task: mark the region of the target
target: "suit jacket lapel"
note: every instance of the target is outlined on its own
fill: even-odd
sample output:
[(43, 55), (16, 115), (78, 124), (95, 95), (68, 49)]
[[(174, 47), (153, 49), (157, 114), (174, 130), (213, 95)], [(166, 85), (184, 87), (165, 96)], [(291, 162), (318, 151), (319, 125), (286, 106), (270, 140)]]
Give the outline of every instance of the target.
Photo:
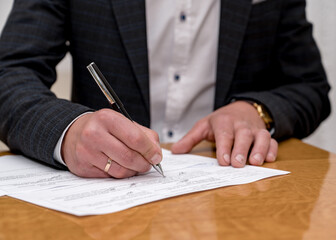
[[(221, 0), (221, 5), (220, 28), (218, 53), (217, 74), (215, 101), (215, 108), (219, 108), (225, 104), (227, 100), (227, 94), (233, 77), (247, 25), (252, 4), (250, 0)], [(119, 30), (124, 44), (145, 103), (149, 113), (149, 83), (148, 56), (146, 34), (146, 21), (145, 0), (111, 0), (114, 12), (119, 26)]]
[(139, 85), (146, 107), (149, 114), (149, 81), (148, 58), (147, 44), (146, 33), (146, 21), (145, 0), (111, 0), (114, 12), (119, 28), (123, 43), (126, 49), (128, 57), (130, 61), (135, 75)]
[(224, 105), (228, 99), (227, 94), (231, 84), (239, 55), (245, 32), (248, 23), (251, 7), (251, 0), (222, 0), (221, 5), (219, 43), (218, 52), (217, 75), (215, 101), (215, 109), (216, 109)]

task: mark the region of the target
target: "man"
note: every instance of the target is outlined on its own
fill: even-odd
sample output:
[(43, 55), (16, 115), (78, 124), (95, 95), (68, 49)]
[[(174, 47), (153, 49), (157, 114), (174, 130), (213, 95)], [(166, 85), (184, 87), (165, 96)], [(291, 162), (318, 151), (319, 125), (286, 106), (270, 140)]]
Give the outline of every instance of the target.
[[(0, 46), (0, 137), (14, 151), (19, 151), (28, 156), (58, 167), (65, 163), (72, 173), (85, 177), (129, 177), (148, 170), (152, 164), (158, 164), (162, 159), (158, 134), (162, 141), (174, 141), (187, 134), (171, 148), (174, 153), (184, 153), (204, 139), (216, 142), (218, 161), (220, 165), (244, 166), (248, 160), (252, 165), (261, 165), (266, 161), (275, 161), (277, 152), (277, 140), (293, 137), (303, 138), (314, 131), (330, 112), (328, 95), (329, 88), (317, 48), (312, 37), (312, 27), (305, 19), (305, 0), (266, 0), (208, 1), (110, 0), (88, 1), (83, 0), (29, 1), (17, 0), (2, 35)], [(107, 109), (107, 102), (85, 68), (92, 61), (96, 62), (115, 90), (136, 123), (132, 122), (117, 112)], [(56, 98), (49, 89), (55, 79), (55, 67), (68, 50), (73, 56), (73, 79), (72, 102)]]

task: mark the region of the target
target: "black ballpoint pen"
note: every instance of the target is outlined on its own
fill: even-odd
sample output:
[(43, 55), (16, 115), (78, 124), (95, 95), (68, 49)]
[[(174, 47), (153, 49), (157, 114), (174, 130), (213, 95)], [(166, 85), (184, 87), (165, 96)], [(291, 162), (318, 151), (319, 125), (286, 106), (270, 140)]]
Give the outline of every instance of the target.
[[(108, 82), (97, 66), (93, 61), (92, 63), (87, 66), (87, 68), (94, 79), (105, 96), (111, 105), (114, 110), (118, 111), (124, 115), (126, 117), (132, 121), (133, 121), (130, 116), (127, 112), (122, 103)], [(164, 174), (161, 166), (160, 163), (156, 165), (152, 164), (153, 168), (163, 176), (164, 176)]]

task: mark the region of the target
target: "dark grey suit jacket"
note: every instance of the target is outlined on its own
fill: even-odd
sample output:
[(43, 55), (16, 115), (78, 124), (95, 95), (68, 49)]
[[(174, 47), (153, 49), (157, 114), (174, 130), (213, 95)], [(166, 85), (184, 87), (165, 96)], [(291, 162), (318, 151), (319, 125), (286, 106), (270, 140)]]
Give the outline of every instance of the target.
[[(108, 78), (134, 120), (146, 126), (150, 125), (148, 60), (147, 53), (145, 7), (145, 0), (16, 0), (8, 21), (2, 35), (0, 45), (0, 138), (14, 151), (18, 151), (30, 157), (57, 166), (52, 156), (56, 143), (66, 126), (78, 115), (89, 110), (108, 107), (107, 102), (85, 68), (90, 62), (95, 61)], [(319, 52), (312, 37), (312, 27), (305, 18), (305, 0), (268, 0), (252, 6), (251, 0), (221, 0), (220, 31), (218, 53), (217, 78), (214, 110), (227, 104), (234, 98), (252, 99), (265, 105), (271, 113), (275, 121), (275, 138), (304, 137), (311, 133), (328, 115), (330, 111), (328, 96), (329, 87), (321, 62)], [(55, 67), (69, 50), (73, 58), (73, 102), (57, 99), (49, 89), (56, 79)]]

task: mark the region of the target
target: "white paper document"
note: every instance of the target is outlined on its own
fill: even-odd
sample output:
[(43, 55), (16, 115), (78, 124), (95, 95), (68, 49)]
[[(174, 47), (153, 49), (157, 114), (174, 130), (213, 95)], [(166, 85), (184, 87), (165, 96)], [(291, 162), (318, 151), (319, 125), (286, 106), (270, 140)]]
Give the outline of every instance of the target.
[(8, 156), (0, 157), (0, 195), (2, 191), (8, 195), (29, 202), (52, 209), (80, 216), (111, 213), (154, 201), (184, 194), (212, 189), (226, 186), (250, 183), (261, 179), (290, 173), (284, 171), (252, 166), (246, 166), (242, 168), (225, 167), (219, 166), (216, 159), (187, 154), (179, 155), (174, 155), (163, 149), (163, 160), (161, 164), (166, 177), (163, 177), (153, 169), (150, 172), (126, 179), (85, 179), (77, 177), (69, 172), (54, 169), (43, 165), (21, 156)]

